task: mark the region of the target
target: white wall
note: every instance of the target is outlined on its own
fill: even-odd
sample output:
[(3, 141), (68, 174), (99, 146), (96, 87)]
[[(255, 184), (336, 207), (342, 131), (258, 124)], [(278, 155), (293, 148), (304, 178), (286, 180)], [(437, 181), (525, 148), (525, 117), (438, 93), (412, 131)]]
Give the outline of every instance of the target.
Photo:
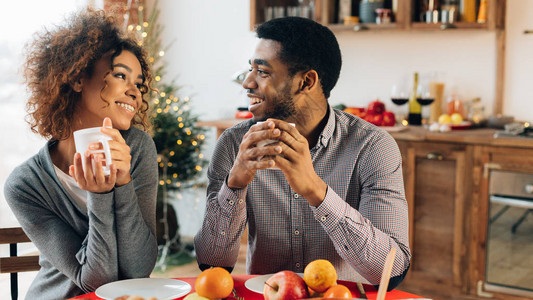
[(527, 120), (533, 123), (533, 33), (528, 34), (524, 34), (524, 30), (533, 30), (533, 1), (527, 0), (508, 0), (507, 5), (506, 32), (506, 49), (505, 55), (506, 65), (505, 74), (504, 103), (504, 112), (509, 113), (519, 120)]
[[(336, 32), (343, 56), (343, 66), (340, 79), (329, 98), (332, 104), (342, 103), (355, 106), (364, 106), (377, 96), (394, 110), (389, 99), (391, 84), (405, 78), (410, 78), (415, 70), (424, 73), (435, 71), (443, 73), (449, 86), (456, 85), (463, 100), (481, 97), (488, 114), (492, 113), (495, 93), (495, 67), (496, 57), (494, 32), (469, 30), (443, 32), (399, 31)], [(163, 37), (168, 41), (176, 39), (175, 43), (166, 55), (169, 75), (177, 76), (177, 83), (185, 86), (182, 92), (190, 94), (196, 110), (204, 120), (227, 118), (233, 115), (237, 107), (245, 103), (241, 93), (242, 88), (230, 80), (236, 71), (248, 68), (248, 61), (253, 51), (256, 41), (254, 33), (249, 31), (249, 0), (180, 0), (180, 1), (160, 1), (161, 17), (166, 27)]]

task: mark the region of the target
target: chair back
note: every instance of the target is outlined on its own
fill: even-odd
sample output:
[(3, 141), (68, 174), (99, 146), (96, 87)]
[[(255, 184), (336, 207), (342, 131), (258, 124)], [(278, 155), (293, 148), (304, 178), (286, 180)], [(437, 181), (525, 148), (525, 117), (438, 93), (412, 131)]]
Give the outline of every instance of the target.
[(0, 257), (0, 273), (11, 273), (11, 291), (12, 299), (15, 300), (18, 298), (18, 282), (17, 273), (19, 272), (36, 271), (40, 269), (39, 260), (39, 255), (25, 256), (17, 256), (17, 244), (22, 243), (27, 243), (31, 242), (20, 226), (13, 228), (0, 228), (0, 244), (10, 244), (10, 257)]

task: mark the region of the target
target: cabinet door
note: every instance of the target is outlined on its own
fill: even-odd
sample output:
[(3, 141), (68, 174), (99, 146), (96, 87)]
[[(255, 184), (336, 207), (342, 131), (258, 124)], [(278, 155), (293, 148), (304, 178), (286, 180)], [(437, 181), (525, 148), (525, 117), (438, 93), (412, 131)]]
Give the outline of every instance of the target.
[[(476, 155), (476, 168), (480, 169), (479, 179), (474, 182), (478, 191), (479, 198), (475, 199), (470, 213), (469, 220), (471, 231), (469, 242), (469, 262), (470, 274), (469, 293), (473, 295), (509, 300), (520, 299), (531, 299), (531, 296), (512, 296), (521, 292), (516, 293), (516, 289), (513, 291), (502, 289), (496, 289), (488, 287), (484, 284), (487, 280), (486, 276), (487, 250), (487, 239), (490, 220), (490, 197), (489, 184), (492, 170), (516, 173), (533, 174), (533, 148), (487, 147), (482, 147)], [(521, 278), (525, 273), (512, 267), (506, 276), (517, 278)], [(527, 246), (531, 246), (531, 243), (526, 243), (520, 247), (519, 251), (514, 251), (513, 247), (505, 248), (501, 248), (501, 251), (511, 253), (519, 253)], [(515, 182), (506, 182), (511, 187)], [(512, 241), (520, 241), (515, 236)], [(510, 229), (514, 222), (510, 222)]]
[(466, 146), (456, 146), (452, 144), (425, 143), (413, 142), (406, 148), (402, 147), (406, 152), (404, 166), (406, 193), (409, 206), (410, 230), (410, 245), (412, 253), (411, 268), (403, 285), (407, 290), (414, 289), (424, 292), (424, 288), (443, 295), (460, 294), (465, 255), (464, 236), (464, 210), (466, 189)]

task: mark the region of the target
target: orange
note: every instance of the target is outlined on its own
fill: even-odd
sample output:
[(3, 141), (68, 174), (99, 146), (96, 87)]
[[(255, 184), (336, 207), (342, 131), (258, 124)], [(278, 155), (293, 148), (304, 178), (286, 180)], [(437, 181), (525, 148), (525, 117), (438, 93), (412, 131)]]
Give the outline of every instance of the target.
[(334, 267), (329, 261), (323, 259), (315, 260), (308, 264), (304, 270), (304, 276), (303, 278), (308, 287), (317, 292), (321, 293), (326, 291), (330, 287), (336, 284), (337, 276), (336, 271)]
[(351, 298), (352, 296), (351, 292), (346, 286), (339, 284), (331, 287), (325, 292), (323, 297), (326, 298)]
[(209, 269), (204, 270), (197, 278), (195, 282), (195, 288), (198, 295), (204, 297), (211, 299), (220, 299), (228, 297), (232, 292), (234, 286), (234, 282), (232, 277), (229, 272), (225, 269), (220, 267), (214, 267)]

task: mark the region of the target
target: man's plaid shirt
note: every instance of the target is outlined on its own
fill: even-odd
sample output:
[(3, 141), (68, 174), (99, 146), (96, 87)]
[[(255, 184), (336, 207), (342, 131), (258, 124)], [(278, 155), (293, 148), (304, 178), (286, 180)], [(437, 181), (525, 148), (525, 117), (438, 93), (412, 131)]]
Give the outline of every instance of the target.
[(248, 223), (248, 240), (247, 271), (251, 274), (266, 274), (286, 270), (302, 272), (307, 264), (316, 259), (326, 259), (333, 263), (340, 279), (375, 284), (379, 284), (386, 256), (393, 246), (397, 251), (392, 276), (401, 276), (409, 267), (410, 255), (408, 236), (408, 211), (404, 191), (400, 152), (394, 139), (383, 130), (350, 114), (330, 108), (329, 119), (316, 145), (310, 150), (315, 171), (329, 186), (324, 201), (318, 208), (311, 207), (303, 197), (295, 193), (288, 184), (281, 170), (277, 169), (258, 170), (254, 179), (245, 189), (233, 190), (227, 186), (226, 179), (237, 155), (242, 138), (253, 124), (250, 119), (224, 131), (217, 143), (208, 171), (208, 184), (206, 210), (203, 224), (195, 238), (195, 247), (199, 264), (231, 267), (235, 265), (242, 233)]

